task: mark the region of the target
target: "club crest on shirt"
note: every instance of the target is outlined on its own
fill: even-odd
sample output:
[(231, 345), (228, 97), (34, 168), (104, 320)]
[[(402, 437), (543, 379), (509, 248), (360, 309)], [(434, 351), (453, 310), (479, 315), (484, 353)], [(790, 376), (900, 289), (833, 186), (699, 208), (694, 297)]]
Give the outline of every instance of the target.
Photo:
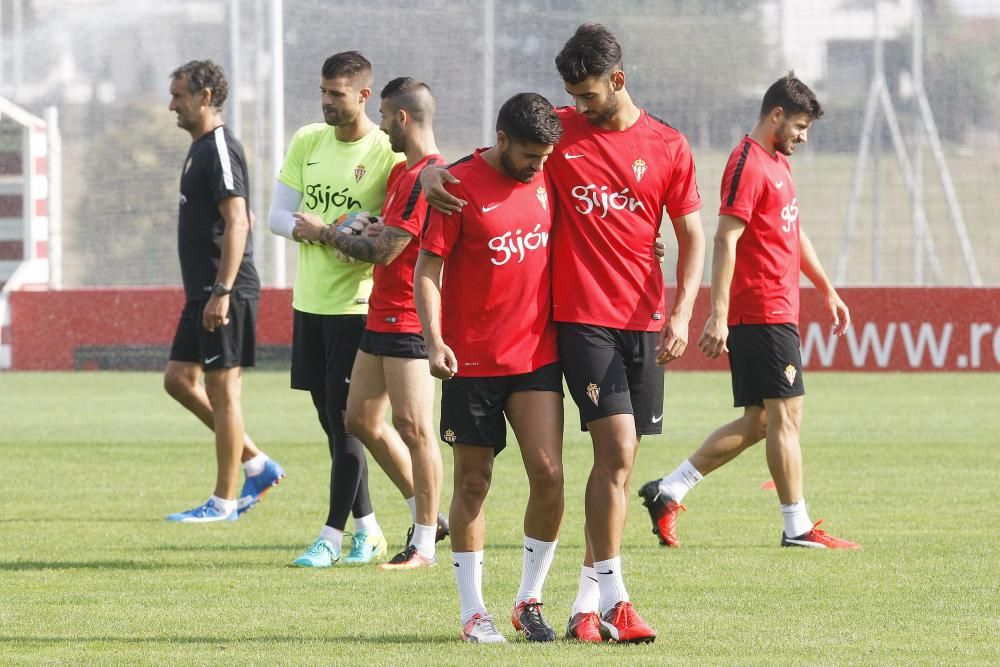
[(363, 165), (359, 165), (354, 168), (354, 175), (356, 182), (360, 183), (361, 180), (364, 176), (366, 172), (366, 167)]
[(793, 364), (788, 364), (784, 370), (784, 374), (789, 384), (793, 386), (797, 372), (796, 368)]
[(543, 186), (539, 186), (536, 191), (536, 196), (541, 205), (543, 209), (547, 210), (547, 194), (545, 189)]
[(443, 434), (443, 438), (446, 442), (453, 443), (456, 441), (456, 435), (451, 429), (447, 429)]
[(184, 174), (187, 174), (191, 166), (193, 161), (193, 157), (189, 157), (186, 162), (183, 170)]
[(632, 169), (634, 174), (637, 182), (641, 180), (647, 170), (647, 164), (642, 158), (638, 158), (633, 162)]
[(599, 402), (600, 389), (598, 385), (594, 383), (589, 383), (586, 389), (587, 395), (596, 407)]

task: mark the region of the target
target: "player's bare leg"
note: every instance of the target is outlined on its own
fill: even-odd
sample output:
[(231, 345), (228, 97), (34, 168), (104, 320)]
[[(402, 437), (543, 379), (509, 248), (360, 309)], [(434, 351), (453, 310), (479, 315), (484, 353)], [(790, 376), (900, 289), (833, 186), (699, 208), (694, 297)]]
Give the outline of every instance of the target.
[(416, 523), (426, 526), (436, 526), (443, 478), (442, 460), (433, 422), (434, 379), (430, 374), (428, 360), (384, 357), (383, 366), (392, 414), (392, 423), (409, 453), (412, 469), (413, 489), (416, 502)]
[(767, 461), (781, 505), (789, 505), (801, 501), (803, 497), (802, 458), (799, 436), (802, 416), (803, 396), (780, 399), (764, 399), (767, 422), (766, 439)]
[(244, 425), (241, 406), (241, 390), (242, 368), (236, 367), (205, 372), (205, 387), (214, 417), (214, 429), (216, 438), (217, 480), (214, 495), (222, 499), (235, 500), (240, 469), (240, 456), (244, 443)]
[(469, 552), (482, 550), (484, 545), (485, 525), (484, 503), (491, 484), (495, 451), (490, 447), (467, 445), (457, 443), (453, 445), (454, 463), (454, 486), (449, 518), (451, 526), (451, 543), (453, 552)]
[(600, 561), (619, 556), (621, 548), (621, 541), (628, 510), (628, 485), (639, 442), (636, 435), (634, 417), (630, 414), (619, 414), (602, 418), (588, 423), (587, 427), (591, 434), (594, 453), (594, 464), (587, 483), (585, 502), (586, 524), (594, 559)]
[(358, 350), (351, 376), (351, 389), (348, 395), (345, 423), (347, 430), (361, 440), (376, 461), (404, 497), (409, 498), (415, 496), (410, 452), (394, 428), (383, 420), (389, 405), (389, 400), (383, 368), (383, 358)]
[[(633, 415), (620, 413), (586, 423), (592, 438), (594, 453), (594, 464), (588, 481), (585, 504), (586, 512), (586, 535), (589, 552), (585, 560), (585, 568), (592, 563), (599, 590), (600, 635), (606, 641), (641, 642), (655, 641), (656, 633), (635, 611), (624, 584), (620, 554), (622, 537), (627, 516), (629, 483), (639, 443)], [(570, 622), (571, 627), (576, 616)]]
[(512, 624), (530, 641), (553, 641), (557, 635), (541, 614), (543, 586), (553, 559), (564, 509), (564, 489), (562, 455), (563, 415), (563, 400), (560, 393), (551, 391), (525, 391), (512, 394), (507, 401), (505, 412), (517, 439), (529, 482), (529, 496), (524, 519), (524, 548), (521, 581), (512, 612)]
[(699, 448), (688, 459), (697, 471), (704, 476), (724, 465), (752, 446), (766, 437), (767, 429), (767, 414), (762, 406), (751, 406), (745, 409), (743, 416), (718, 428), (707, 437)]
[(735, 458), (745, 450), (765, 438), (767, 425), (766, 414), (762, 406), (752, 406), (745, 409), (741, 417), (718, 428), (709, 435), (695, 452), (672, 472), (662, 478), (649, 481), (642, 485), (638, 493), (650, 515), (653, 531), (662, 546), (679, 547), (680, 543), (676, 530), (679, 514), (687, 509), (682, 503), (687, 493), (707, 475)]
[(540, 540), (553, 542), (557, 539), (564, 509), (563, 466), (562, 462), (563, 402), (561, 394), (549, 391), (525, 391), (512, 394), (508, 399), (505, 411), (519, 444), (529, 483), (529, 496), (525, 512), (524, 527), (525, 535)]
[(453, 445), (454, 465), (454, 485), (450, 516), (452, 553), (451, 558), (460, 600), (462, 632), (462, 638), (468, 641), (484, 634), (488, 636), (490, 642), (504, 642), (486, 608), (482, 593), (485, 529), (484, 503), (490, 487), (495, 453), (492, 447), (484, 447), (457, 443)]
[[(205, 390), (200, 381), (203, 373), (201, 364), (175, 361), (168, 361), (164, 377), (164, 388), (169, 395), (200, 420), (205, 426), (214, 431), (215, 427), (212, 408)], [(244, 434), (244, 442), (241, 454), (241, 461), (245, 462), (255, 457), (261, 453), (248, 434)]]

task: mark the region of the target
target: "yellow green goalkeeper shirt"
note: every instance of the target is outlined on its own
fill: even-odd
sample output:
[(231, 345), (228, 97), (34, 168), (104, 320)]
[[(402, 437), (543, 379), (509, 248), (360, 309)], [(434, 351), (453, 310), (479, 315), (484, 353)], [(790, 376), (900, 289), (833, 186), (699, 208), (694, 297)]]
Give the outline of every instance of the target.
[[(380, 215), (387, 188), (387, 180), (393, 166), (405, 157), (391, 150), (388, 136), (377, 128), (358, 141), (350, 143), (339, 141), (335, 135), (335, 128), (324, 123), (315, 123), (300, 128), (292, 138), (278, 177), (279, 181), (303, 194), (300, 211), (316, 213), (328, 224), (344, 213), (364, 211)], [(337, 259), (327, 246), (299, 243), (298, 267), (293, 289), (293, 308), (302, 312), (327, 315), (365, 314), (372, 285), (373, 265), (361, 262), (351, 263)]]

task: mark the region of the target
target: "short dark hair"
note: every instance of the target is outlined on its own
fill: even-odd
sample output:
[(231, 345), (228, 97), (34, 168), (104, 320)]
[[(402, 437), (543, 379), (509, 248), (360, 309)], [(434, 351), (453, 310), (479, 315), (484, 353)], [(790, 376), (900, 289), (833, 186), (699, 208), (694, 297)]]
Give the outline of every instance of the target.
[(211, 90), (212, 107), (220, 111), (228, 95), (228, 85), (222, 67), (210, 60), (192, 60), (174, 70), (171, 75), (172, 80), (187, 78), (189, 92), (193, 95), (205, 89)]
[(765, 116), (778, 107), (782, 108), (786, 115), (792, 116), (805, 113), (809, 115), (811, 120), (819, 119), (824, 112), (814, 92), (804, 83), (796, 77), (794, 71), (790, 71), (786, 75), (772, 84), (766, 91), (762, 102), (760, 116)]
[(502, 131), (513, 141), (555, 145), (560, 140), (563, 130), (561, 123), (551, 103), (541, 95), (534, 93), (519, 93), (507, 100), (499, 110), (496, 126), (497, 132)]
[(368, 87), (372, 85), (373, 71), (370, 61), (357, 51), (345, 51), (333, 55), (326, 59), (322, 68), (322, 78), (327, 79), (346, 78), (359, 79), (363, 87)]
[(387, 101), (394, 110), (404, 109), (417, 123), (422, 124), (432, 119), (436, 108), (436, 102), (430, 87), (425, 83), (409, 77), (398, 77), (386, 84), (380, 94), (382, 99)]
[(623, 68), (623, 59), (621, 46), (611, 32), (601, 24), (587, 23), (579, 26), (573, 36), (568, 40), (555, 60), (556, 66), (563, 80), (570, 84), (577, 84), (593, 76), (605, 76)]

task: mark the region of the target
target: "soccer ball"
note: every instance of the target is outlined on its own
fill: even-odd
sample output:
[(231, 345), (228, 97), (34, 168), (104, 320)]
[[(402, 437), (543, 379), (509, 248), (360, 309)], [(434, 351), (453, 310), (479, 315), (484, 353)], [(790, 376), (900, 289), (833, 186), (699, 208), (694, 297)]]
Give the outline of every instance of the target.
[[(381, 216), (372, 215), (365, 211), (353, 213), (345, 214), (338, 217), (332, 224), (339, 232), (353, 236), (361, 236), (365, 234), (370, 224), (374, 222), (381, 222)], [(332, 250), (335, 257), (342, 261), (349, 263), (359, 263), (361, 261), (346, 255), (338, 249), (334, 247)]]

